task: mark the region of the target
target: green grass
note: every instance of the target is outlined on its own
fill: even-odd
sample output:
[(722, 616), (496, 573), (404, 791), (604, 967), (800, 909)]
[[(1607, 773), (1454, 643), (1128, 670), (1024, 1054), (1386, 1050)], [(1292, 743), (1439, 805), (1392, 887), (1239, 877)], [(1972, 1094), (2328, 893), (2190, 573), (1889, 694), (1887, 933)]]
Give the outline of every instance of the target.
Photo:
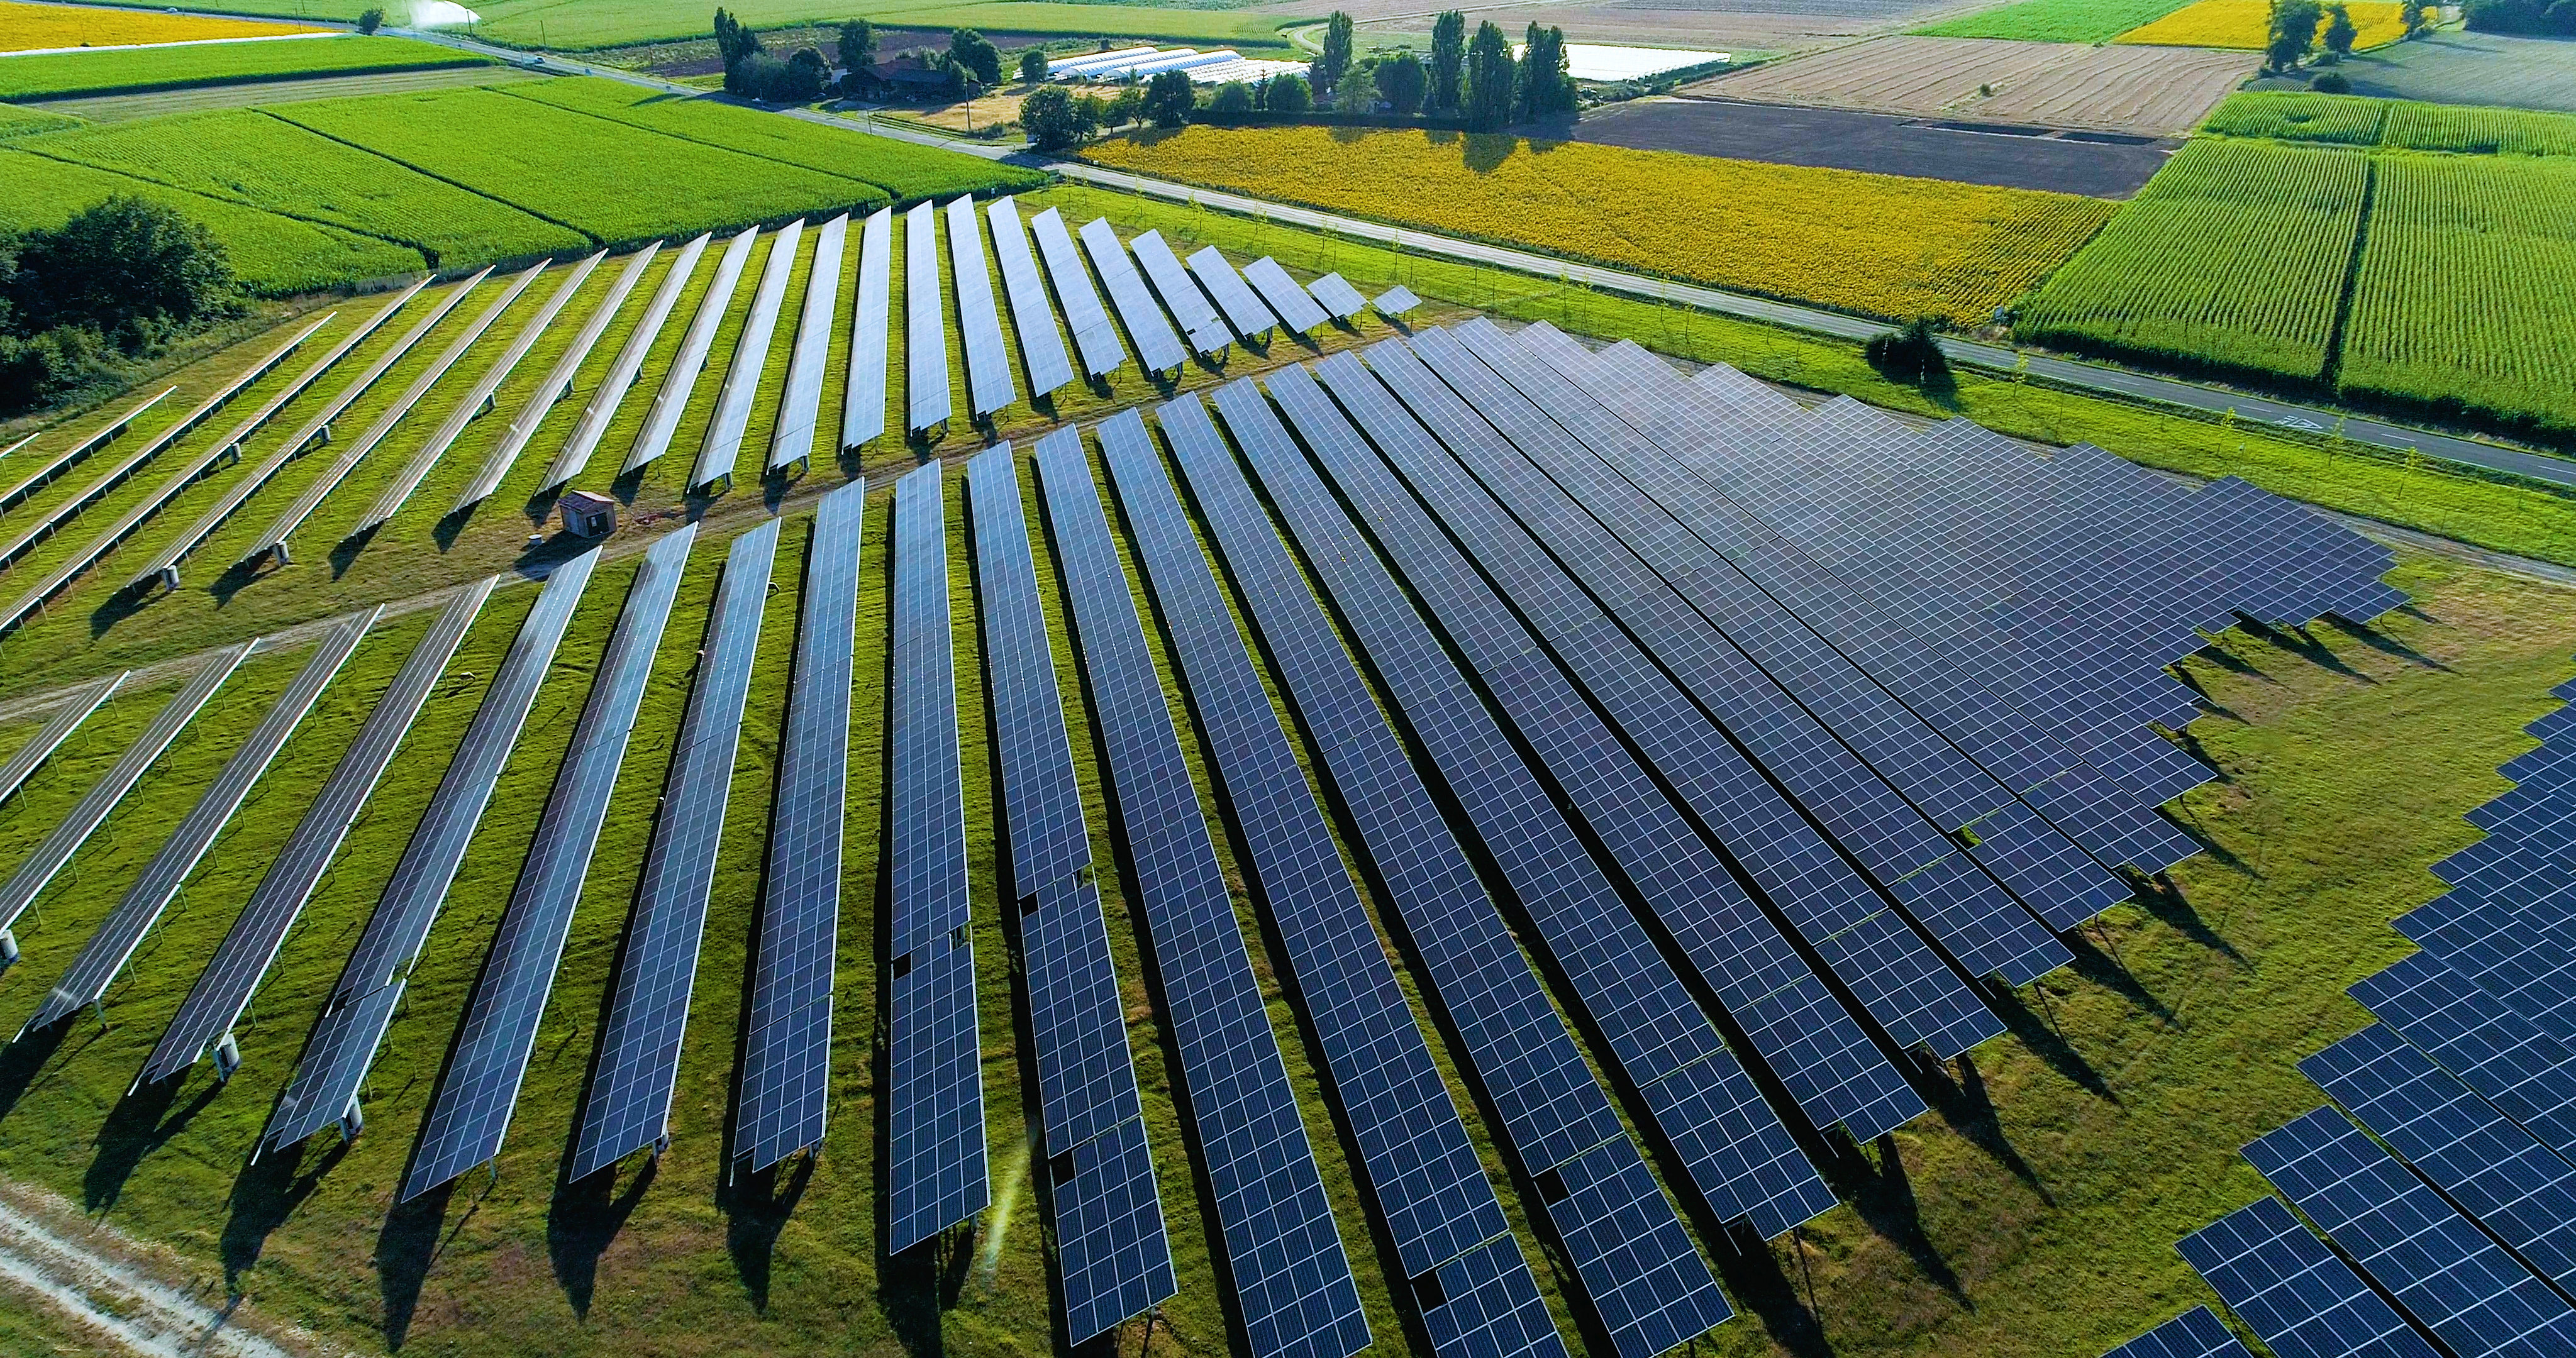
[(33, 134), (77, 128), (83, 125), (82, 119), (44, 110), (0, 105), (0, 140), (22, 137)]
[(2223, 101), (2203, 123), (2200, 131), (2230, 136), (2361, 146), (2378, 145), (2388, 106), (2387, 101), (2309, 92), (2241, 92)]
[(57, 226), (79, 211), (115, 195), (131, 195), (166, 203), (205, 225), (225, 247), (237, 276), (253, 291), (268, 294), (290, 293), (418, 271), (424, 263), (417, 249), (124, 175), (0, 148), (0, 176), (10, 187), (0, 198), (0, 227), (22, 230)]
[(411, 245), (424, 252), (432, 266), (458, 267), (586, 247), (588, 237), (487, 197), (424, 175), (381, 157), (254, 110), (232, 110), (154, 119), (21, 140), (18, 148)]
[(2201, 130), (2224, 135), (2455, 153), (2559, 156), (2576, 155), (2576, 115), (2530, 110), (2486, 108), (2288, 91), (2249, 91), (2232, 95), (2211, 114)]
[(515, 95), (705, 145), (727, 148), (777, 162), (864, 181), (885, 189), (901, 205), (926, 197), (947, 198), (962, 193), (1035, 188), (1047, 181), (1044, 173), (795, 119), (755, 113), (721, 101), (683, 97), (606, 79), (573, 78), (510, 86)]
[(316, 75), (412, 70), (489, 64), (488, 59), (430, 43), (384, 36), (343, 35), (305, 39), (171, 48), (119, 50), (0, 57), (0, 101), (167, 90), (193, 86), (291, 79)]
[(2183, 7), (2192, 0), (2023, 0), (1911, 30), (1920, 35), (2047, 42), (2099, 44)]

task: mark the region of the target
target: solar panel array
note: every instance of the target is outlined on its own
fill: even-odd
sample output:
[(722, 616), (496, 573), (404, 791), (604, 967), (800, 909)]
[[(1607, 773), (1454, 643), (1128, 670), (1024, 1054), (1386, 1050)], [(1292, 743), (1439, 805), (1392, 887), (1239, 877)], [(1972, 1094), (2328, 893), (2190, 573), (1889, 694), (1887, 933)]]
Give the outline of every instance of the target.
[(888, 866), (892, 879), (887, 1089), (889, 1253), (900, 1253), (979, 1211), (991, 1201), (984, 1137), (984, 1110), (954, 668), (942, 463), (933, 461), (900, 478), (895, 489), (894, 556)]
[(300, 915), (466, 633), (499, 580), (495, 575), (458, 590), (370, 710), (366, 720), (211, 957), (144, 1064), (138, 1083), (158, 1083), (189, 1068), (228, 1033), (246, 1009)]
[[(5, 513), (25, 502), (43, 487), (129, 431), (135, 421), (175, 393), (177, 387), (166, 388), (126, 409), (114, 420), (51, 457), (0, 495), (0, 513)], [(8, 452), (13, 455), (39, 436), (32, 435), (10, 446)]]
[(1311, 295), (1334, 320), (1349, 320), (1366, 310), (1369, 304), (1363, 295), (1336, 271), (1319, 277), (1307, 286)]
[(1061, 439), (1040, 444), (1038, 462), (1078, 643), (1132, 867), (1131, 897), (1144, 914), (1175, 1048), (1185, 1111), (1195, 1129), (1223, 1245), (1226, 1278), (1250, 1353), (1262, 1358), (1285, 1354), (1348, 1355), (1370, 1343), (1356, 1288), (1194, 789), (1080, 443)]
[[(972, 410), (978, 419), (1008, 406), (1017, 397), (979, 224), (971, 196), (962, 196), (948, 203), (945, 214)], [(944, 339), (937, 353), (945, 363)]]
[(1241, 274), (1274, 314), (1291, 330), (1303, 334), (1325, 324), (1328, 318), (1323, 307), (1272, 258), (1266, 256), (1245, 266)]
[(997, 198), (986, 210), (1019, 344), (1033, 396), (1051, 393), (1074, 381), (1074, 375), (1047, 292), (1012, 198)]
[(817, 434), (832, 327), (843, 269), (848, 217), (844, 212), (824, 224), (819, 230), (776, 423), (772, 434), (767, 467), (775, 471), (809, 462)]
[(1158, 232), (1149, 230), (1128, 243), (1157, 295), (1188, 338), (1191, 348), (1202, 355), (1219, 355), (1231, 342), (1231, 337), (1217, 311)]
[[(1002, 829), (1011, 850), (1004, 878), (1013, 901), (1039, 1094), (1038, 1139), (1046, 1158), (1044, 1203), (1051, 1220), (1067, 1338), (1076, 1346), (1176, 1293), (1177, 1285), (1146, 1137), (1123, 1009), (1098, 892), (1086, 875), (1092, 856), (1021, 499), (1016, 459), (1006, 444), (976, 455), (968, 471), (985, 667), (998, 768)], [(1060, 429), (1049, 439), (1079, 439), (1071, 429)]]
[(464, 1016), (461, 1031), (424, 1123), (399, 1199), (412, 1200), (498, 1155), (562, 953), (667, 619), (696, 531), (693, 523), (663, 537), (644, 555), (536, 827), (536, 833)]
[[(1092, 261), (1144, 368), (1150, 373), (1175, 372), (1186, 364), (1188, 358), (1170, 324), (1154, 300), (1107, 220), (1095, 219), (1081, 227), (1082, 246)], [(1059, 291), (1065, 274), (1058, 272)]]
[(800, 217), (774, 233), (749, 309), (688, 482), (692, 490), (731, 481), (739, 462), (740, 450), (770, 351), (777, 321), (792, 277), (804, 223)]
[(461, 510), (492, 495), (554, 406), (572, 393), (575, 376), (661, 249), (661, 242), (654, 241), (634, 253), (568, 345), (513, 418), (504, 435), (450, 512)]
[(545, 470), (539, 489), (546, 490), (563, 484), (582, 471), (639, 378), (643, 366), (702, 258), (712, 234), (703, 233), (687, 242), (667, 270), (561, 448)]
[(1057, 209), (1048, 207), (1029, 221), (1048, 275), (1089, 377), (1103, 378), (1123, 366), (1127, 353)]
[(1209, 245), (1189, 256), (1188, 267), (1210, 297), (1215, 300), (1234, 333), (1248, 342), (1269, 334), (1278, 324), (1277, 318), (1215, 247)]
[(2276, 1199), (2262, 1198), (2186, 1238), (2176, 1248), (2258, 1338), (2284, 1358), (2437, 1358), (2437, 1351), (2343, 1260), (2299, 1223)]
[(844, 451), (858, 448), (884, 434), (890, 314), (892, 208), (882, 209), (870, 216), (863, 225), (859, 268), (839, 445)]
[(775, 807), (769, 833), (766, 883), (758, 933), (733, 1144), (735, 1169), (757, 1173), (800, 1151), (820, 1146), (824, 1133), (850, 735), (850, 711), (865, 483), (855, 480), (821, 498), (809, 547)]
[(67, 1018), (81, 1008), (102, 1003), (106, 991), (210, 849), (216, 839), (374, 622), (381, 606), (340, 623), (325, 634), (308, 661), (166, 839), (113, 910), (103, 920), (21, 1030), (21, 1036)]
[(947, 345), (939, 271), (935, 209), (927, 200), (910, 209), (905, 219), (907, 336), (907, 433), (938, 428), (952, 417), (952, 400), (947, 361)]
[(2250, 1351), (2207, 1307), (2196, 1307), (2107, 1353), (2103, 1358), (2250, 1358)]
[(620, 472), (630, 472), (662, 456), (668, 448), (710, 354), (718, 330), (723, 323), (758, 234), (757, 227), (745, 229), (730, 240), (671, 365), (666, 372)]
[(288, 1147), (335, 1121), (353, 1132), (359, 1090), (402, 992), (512, 748), (518, 739), (565, 630), (600, 556), (590, 550), (556, 566), (523, 621), (348, 959), (262, 1138), (265, 1149)]

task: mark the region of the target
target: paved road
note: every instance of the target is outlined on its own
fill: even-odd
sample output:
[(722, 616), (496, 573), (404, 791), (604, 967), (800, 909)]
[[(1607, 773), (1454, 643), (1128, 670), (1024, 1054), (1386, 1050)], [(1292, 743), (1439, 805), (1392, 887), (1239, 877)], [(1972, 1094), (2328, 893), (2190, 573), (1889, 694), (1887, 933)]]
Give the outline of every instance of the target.
[[(866, 118), (795, 109), (789, 116), (1056, 172), (1068, 179), (1174, 201), (1187, 202), (1383, 245), (1416, 254), (1460, 260), (1539, 277), (1572, 281), (1596, 290), (1676, 304), (1847, 340), (1861, 340), (1884, 329), (1885, 324), (1838, 313), (1212, 190), (1197, 188), (1103, 167), (1039, 157), (1017, 148), (954, 138)], [(2052, 384), (2219, 414), (2234, 410), (2240, 420), (2314, 433), (2341, 427), (2344, 438), (2576, 488), (2576, 460), (2465, 439), (2329, 407), (2304, 404), (2102, 364), (2051, 356), (1953, 337), (1940, 343), (1955, 362), (2001, 372), (2025, 371)], [(702, 91), (640, 75), (553, 59), (541, 68), (601, 75), (693, 95)], [(424, 33), (415, 35), (523, 64), (528, 56), (450, 34)]]

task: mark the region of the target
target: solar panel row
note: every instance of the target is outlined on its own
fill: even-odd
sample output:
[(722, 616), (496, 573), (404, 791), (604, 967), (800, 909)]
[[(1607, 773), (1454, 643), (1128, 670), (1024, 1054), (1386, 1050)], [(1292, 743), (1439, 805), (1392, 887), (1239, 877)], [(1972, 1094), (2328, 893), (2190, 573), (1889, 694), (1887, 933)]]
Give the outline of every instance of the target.
[(106, 991), (211, 848), (215, 840), (375, 621), (381, 606), (341, 622), (324, 635), (312, 656), (166, 839), (114, 909), (104, 919), (22, 1029), (20, 1035), (49, 1026), (85, 1007), (102, 1003)]
[(907, 335), (907, 433), (939, 428), (952, 416), (952, 399), (947, 361), (947, 340), (939, 275), (938, 228), (933, 205), (925, 200), (908, 211), (905, 222)]
[(1266, 256), (1243, 267), (1243, 277), (1269, 308), (1290, 330), (1302, 334), (1325, 324), (1328, 318), (1324, 310), (1304, 287), (1299, 286), (1273, 258)]
[(1423, 1278), (1452, 1260), (1498, 1243), (1502, 1248), (1472, 1296), (1444, 1297), (1444, 1307), (1466, 1302), (1480, 1321), (1458, 1333), (1463, 1352), (1561, 1354), (1563, 1349), (1500, 1207), (1316, 803), (1141, 418), (1128, 410), (1100, 427), (1101, 444), (1127, 514), (1137, 555), (1171, 637), (1173, 655), (1206, 741), (1212, 771), (1240, 831), (1243, 854), (1272, 921), (1359, 1153), (1373, 1203), (1407, 1278)]
[[(1365, 784), (1346, 766), (1335, 781), (1369, 811), (1362, 835), (1407, 906), (1408, 927), (1452, 1010), (1493, 1012), (1482, 1030), (1502, 1040), (1481, 1052), (1480, 1071), (1546, 1204), (1547, 1215), (1603, 1325), (1623, 1354), (1660, 1354), (1727, 1317), (1726, 1303), (1589, 1073), (1548, 1014), (1551, 1005), (1454, 846), (1428, 836), (1443, 820), (1381, 719), (1336, 640), (1311, 643), (1289, 675), (1311, 724), (1321, 703), (1340, 700), (1321, 750), (1369, 765)], [(1456, 798), (1461, 800), (1554, 952), (1606, 980), (1593, 950), (1634, 958), (1616, 924), (1627, 919), (1593, 911), (1577, 931), (1562, 926), (1609, 891), (1559, 820), (1548, 834), (1553, 809), (1395, 586), (1247, 383), (1220, 391), (1230, 430), (1260, 471), (1295, 535)], [(1240, 577), (1260, 569), (1274, 588), (1246, 588), (1246, 605), (1295, 611), (1305, 588), (1197, 399), (1168, 404), (1159, 416)], [(1631, 1079), (1640, 1088), (1662, 1075), (1671, 1141), (1700, 1163), (1750, 1121), (1724, 1122), (1742, 1103), (1680, 1111), (1723, 1052), (1703, 1020), (1664, 1039), (1701, 1057), (1696, 1066), (1650, 1070)], [(1274, 626), (1291, 625), (1277, 616), (1264, 622), (1276, 654), (1288, 650)], [(1653, 996), (1652, 971), (1622, 987)], [(1718, 1091), (1751, 1095), (1740, 1071)], [(1818, 1185), (1819, 1200), (1792, 1222), (1831, 1203)]]
[(2105, 1354), (2103, 1358), (2250, 1358), (2250, 1352), (2207, 1307), (2196, 1307)]
[(1125, 349), (1057, 209), (1050, 206), (1029, 221), (1049, 278), (1089, 377), (1103, 378), (1125, 364)]
[(1134, 256), (1166, 309), (1188, 338), (1192, 349), (1202, 355), (1219, 355), (1232, 341), (1216, 310), (1159, 233), (1150, 230), (1128, 242)]
[(1349, 320), (1368, 308), (1368, 301), (1336, 271), (1324, 275), (1308, 285), (1308, 290), (1316, 301), (1320, 303), (1333, 320)]
[(660, 539), (643, 557), (537, 825), (535, 837), (500, 923), (424, 1125), (401, 1195), (403, 1202), (414, 1199), (498, 1155), (525, 1071), (628, 742), (696, 530), (693, 523)]
[[(961, 196), (947, 204), (945, 215), (972, 410), (979, 419), (1010, 405), (1016, 395), (981, 233), (971, 196)], [(945, 361), (944, 339), (939, 357)]]
[(1216, 248), (1210, 245), (1194, 253), (1188, 259), (1189, 270), (1218, 305), (1234, 333), (1249, 342), (1269, 334), (1278, 324), (1277, 319)]
[(657, 240), (636, 251), (568, 345), (513, 418), (504, 435), (450, 512), (461, 510), (491, 496), (555, 405), (571, 395), (576, 374), (662, 248)]
[(732, 540), (707, 627), (706, 640), (676, 743), (599, 1044), (596, 1073), (584, 1106), (571, 1172), (578, 1181), (639, 1148), (666, 1144), (682, 1043), (708, 907), (780, 524), (773, 518)]
[(889, 1253), (900, 1253), (979, 1211), (990, 1202), (984, 1119), (952, 637), (942, 462), (932, 461), (899, 479), (895, 489), (894, 534), (888, 868), (892, 878), (887, 1082)]
[(627, 473), (665, 455), (689, 403), (759, 233), (755, 226), (733, 236), (719, 259), (717, 269), (700, 303), (620, 470)]
[(1056, 320), (1013, 200), (1007, 197), (996, 199), (986, 211), (1032, 395), (1042, 395), (1056, 391), (1075, 379)]
[(2248, 1328), (2281, 1358), (2436, 1358), (2437, 1351), (2331, 1249), (2299, 1223), (2277, 1200), (2266, 1196), (2182, 1240), (2176, 1248)]
[(821, 498), (809, 544), (787, 719), (768, 847), (768, 865), (756, 950), (733, 1144), (735, 1171), (757, 1173), (800, 1151), (818, 1147), (824, 1135), (850, 735), (850, 711), (865, 483), (855, 480)]
[(576, 608), (600, 555), (590, 550), (556, 566), (523, 621), (348, 959), (262, 1138), (264, 1149), (282, 1149), (337, 1121), (348, 1135), (356, 1133), (359, 1089), (416, 960), (542, 684), (572, 612)]
[(2431, 955), (2419, 952), (2349, 987), (2349, 993), (2379, 1019), (2562, 1156), (2576, 1161), (2576, 1051), (2543, 1031)]
[(1157, 675), (1079, 441), (1056, 437), (1038, 446), (1038, 465), (1112, 788), (1127, 842), (1132, 899), (1144, 914), (1180, 1069), (1177, 1083), (1196, 1133), (1223, 1243), (1224, 1271), (1251, 1354), (1348, 1354), (1368, 1346), (1368, 1326), (1273, 1033)]
[(584, 259), (567, 271), (554, 291), (491, 363), (424, 444), (402, 468), (346, 536), (356, 537), (391, 519), (459, 437), (470, 422), (488, 412), (498, 388), (549, 327), (605, 256), (604, 249)]
[(859, 267), (839, 444), (844, 451), (857, 449), (885, 433), (890, 315), (892, 208), (882, 209), (870, 216), (863, 225)]
[[(128, 408), (115, 419), (44, 462), (0, 495), (0, 513), (5, 513), (25, 502), (43, 487), (129, 431), (136, 420), (176, 392), (174, 385)], [(34, 440), (32, 435), (10, 446), (7, 452), (14, 454)]]
[(818, 232), (776, 424), (772, 434), (767, 466), (774, 471), (806, 464), (812, 456), (820, 417), (825, 371), (843, 269), (848, 216), (845, 212), (825, 223)]
[[(1095, 219), (1081, 227), (1081, 241), (1109, 296), (1144, 368), (1149, 373), (1174, 373), (1187, 363), (1187, 355), (1162, 310), (1157, 306), (1112, 226), (1104, 219)], [(1056, 273), (1061, 294), (1067, 272)]]
[(405, 738), (425, 701), (500, 578), (494, 575), (457, 590), (397, 672), (209, 960), (143, 1066), (137, 1084), (159, 1082), (190, 1068), (226, 1035), (247, 1008), (284, 941)]
[(121, 687), (132, 671), (119, 671), (74, 690), (62, 700), (42, 727), (12, 754), (5, 765), (0, 765), (0, 804), (5, 804), (63, 745), (83, 723)]
[[(1174, 1294), (1177, 1285), (1145, 1135), (1122, 1004), (1097, 891), (1083, 875), (1092, 857), (1023, 510), (1016, 461), (1007, 445), (976, 455), (968, 471), (984, 660), (998, 765), (1003, 833), (1010, 848), (1006, 884), (1015, 903), (1028, 1019), (1040, 1094), (1039, 1139), (1049, 1164), (1043, 1201), (1053, 1225), (1066, 1335), (1077, 1345)], [(1062, 429), (1049, 438), (1079, 437)]]
[(792, 220), (773, 235), (744, 325), (739, 334), (714, 410), (689, 477), (689, 486), (696, 490), (719, 483), (730, 484), (739, 463), (741, 446), (773, 342), (776, 325), (794, 269), (804, 225), (802, 218)]
[(640, 377), (643, 366), (701, 260), (712, 235), (703, 233), (689, 241), (673, 260), (564, 443), (543, 473), (540, 492), (563, 484), (581, 472)]

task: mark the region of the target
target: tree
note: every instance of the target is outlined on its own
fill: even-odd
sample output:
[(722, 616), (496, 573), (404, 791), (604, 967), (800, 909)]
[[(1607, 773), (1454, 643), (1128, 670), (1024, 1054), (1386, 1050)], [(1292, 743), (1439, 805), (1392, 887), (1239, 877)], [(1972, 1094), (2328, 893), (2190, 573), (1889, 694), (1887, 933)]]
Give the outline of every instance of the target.
[(762, 51), (759, 38), (721, 7), (715, 13), (714, 33), (719, 55), (728, 70), (749, 57)]
[(1380, 62), (1375, 71), (1375, 81), (1379, 95), (1387, 101), (1391, 112), (1402, 117), (1411, 117), (1421, 110), (1426, 90), (1426, 74), (1422, 61), (1408, 51), (1402, 51)]
[(1152, 75), (1148, 80), (1141, 110), (1143, 117), (1159, 128), (1176, 128), (1184, 125), (1195, 107), (1196, 99), (1194, 87), (1185, 71), (1167, 71)]
[(846, 72), (863, 73), (870, 71), (876, 62), (877, 44), (872, 25), (866, 19), (850, 19), (839, 26), (835, 50), (841, 66)]
[(1024, 51), (1018, 63), (1018, 72), (1021, 82), (1029, 84), (1039, 84), (1045, 82), (1048, 75), (1049, 61), (1043, 48), (1033, 47)]
[(2404, 38), (2413, 39), (2430, 32), (2438, 16), (2437, 7), (2430, 5), (2419, 5), (2409, 0), (2401, 6), (2401, 15), (2405, 30)]
[(728, 92), (768, 102), (787, 104), (809, 103), (820, 96), (828, 81), (828, 68), (818, 48), (802, 47), (785, 60), (758, 51), (728, 66), (725, 86)]
[(1893, 380), (1923, 383), (1947, 374), (1949, 365), (1937, 342), (1937, 319), (1926, 316), (1915, 319), (1899, 329), (1878, 334), (1866, 342), (1863, 355), (1872, 367)]
[(1353, 21), (1346, 12), (1335, 11), (1328, 19), (1319, 57), (1309, 65), (1309, 75), (1314, 91), (1320, 96), (1329, 96), (1351, 67), (1353, 58)]
[(1279, 76), (1270, 81), (1268, 103), (1269, 110), (1274, 113), (1301, 114), (1310, 111), (1313, 105), (1312, 91), (1306, 80), (1291, 72)]
[(1339, 112), (1364, 115), (1375, 112), (1380, 94), (1372, 68), (1360, 67), (1345, 73), (1334, 91), (1333, 104)]
[(1566, 72), (1567, 62), (1564, 36), (1561, 27), (1544, 28), (1532, 21), (1526, 29), (1524, 54), (1518, 71), (1518, 115), (1525, 120), (1574, 111), (1575, 90)]
[(28, 232), (21, 240), (7, 289), (16, 327), (27, 334), (69, 325), (91, 328), (129, 352), (139, 352), (170, 332), (237, 311), (240, 293), (224, 247), (205, 226), (163, 203), (117, 194), (79, 212), (58, 227)]
[(2323, 16), (2318, 0), (2272, 0), (2265, 64), (2273, 71), (2286, 71), (2296, 66), (2307, 57), (2314, 45), (2316, 33)]
[(1432, 36), (1429, 65), (1429, 109), (1441, 113), (1456, 113), (1461, 107), (1465, 66), (1465, 20), (1462, 11), (1444, 11), (1436, 18)]
[(1502, 129), (1511, 122), (1514, 106), (1515, 70), (1509, 44), (1502, 30), (1489, 20), (1481, 23), (1468, 50), (1465, 101), (1466, 120), (1470, 131), (1488, 132)]
[(1096, 130), (1094, 115), (1080, 104), (1062, 85), (1047, 84), (1031, 93), (1021, 104), (1019, 120), (1033, 145), (1043, 151), (1064, 151), (1080, 144)]
[(1122, 90), (1108, 101), (1101, 125), (1108, 127), (1122, 127), (1135, 123), (1143, 117), (1144, 95), (1141, 90), (1131, 86)]
[(2327, 6), (2328, 21), (2323, 36), (2323, 41), (2328, 53), (2328, 64), (2338, 64), (2350, 54), (2358, 33), (2348, 11), (2348, 5), (2339, 1)]
[(385, 11), (380, 7), (370, 7), (362, 12), (357, 22), (358, 31), (362, 34), (374, 35), (381, 29), (386, 17)]
[(1244, 115), (1255, 111), (1251, 87), (1239, 81), (1230, 81), (1219, 86), (1212, 98), (1210, 108), (1214, 113), (1230, 115)]
[(959, 28), (952, 31), (949, 55), (966, 77), (979, 81), (988, 88), (1002, 83), (1002, 69), (999, 51), (990, 41), (973, 29)]

